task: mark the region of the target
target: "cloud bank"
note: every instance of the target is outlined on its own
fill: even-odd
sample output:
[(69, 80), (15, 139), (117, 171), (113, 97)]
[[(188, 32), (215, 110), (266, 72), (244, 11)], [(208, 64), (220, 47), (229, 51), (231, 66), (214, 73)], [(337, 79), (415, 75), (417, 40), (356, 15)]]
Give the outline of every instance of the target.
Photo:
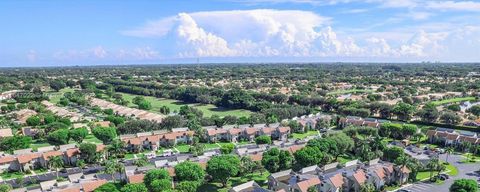
[[(181, 13), (155, 21), (150, 21), (139, 27), (121, 32), (125, 35), (142, 38), (163, 39), (169, 39), (172, 44), (165, 45), (174, 49), (174, 57), (184, 58), (203, 57), (327, 57), (397, 58), (453, 60), (465, 58), (478, 60), (480, 56), (475, 51), (480, 45), (480, 28), (475, 26), (466, 26), (460, 29), (437, 32), (431, 32), (419, 29), (415, 32), (405, 32), (409, 38), (393, 40), (383, 36), (371, 36), (367, 38), (357, 39), (353, 38), (354, 34), (348, 34), (336, 31), (331, 27), (331, 18), (325, 17), (309, 11), (260, 9), (262, 10), (242, 10)], [(473, 48), (460, 51), (455, 49), (460, 47)], [(457, 57), (450, 57), (451, 53), (461, 54)]]

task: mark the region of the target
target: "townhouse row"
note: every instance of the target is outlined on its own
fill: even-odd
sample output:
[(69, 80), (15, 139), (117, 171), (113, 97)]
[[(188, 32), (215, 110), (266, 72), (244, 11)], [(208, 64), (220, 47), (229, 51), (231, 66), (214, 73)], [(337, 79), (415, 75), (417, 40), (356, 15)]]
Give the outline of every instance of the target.
[(398, 167), (391, 163), (378, 160), (380, 159), (376, 159), (363, 164), (357, 160), (348, 162), (343, 166), (339, 166), (339, 163), (334, 163), (326, 165), (322, 167), (314, 166), (306, 167), (296, 172), (291, 170), (283, 171), (271, 174), (268, 178), (268, 189), (273, 191), (298, 192), (316, 191), (320, 192), (361, 191), (362, 187), (366, 185), (370, 185), (374, 187), (376, 191), (382, 191), (386, 186), (394, 184), (402, 184), (407, 182), (409, 175), (411, 171), (405, 167)]
[(286, 141), (290, 132), (290, 127), (281, 127), (283, 126), (275, 127), (266, 126), (264, 127), (249, 127), (243, 128), (239, 127), (233, 128), (212, 128), (206, 130), (206, 137), (209, 142), (225, 141), (230, 142), (237, 142), (242, 140), (245, 141), (253, 141), (257, 137), (263, 135), (271, 136), (272, 139)]
[(107, 109), (111, 109), (117, 114), (123, 116), (130, 117), (134, 117), (143, 120), (147, 120), (156, 122), (160, 123), (165, 117), (166, 116), (162, 115), (143, 110), (127, 107), (113, 103), (111, 102), (96, 98), (90, 98), (90, 105), (99, 107), (103, 110)]
[(353, 116), (346, 116), (348, 117), (343, 117), (339, 119), (338, 124), (337, 126), (340, 128), (344, 128), (350, 125), (359, 126), (369, 127), (380, 128), (381, 124), (389, 121), (384, 120), (381, 120), (373, 118), (364, 118)]
[[(34, 170), (40, 168), (48, 168), (51, 158), (59, 156), (63, 160), (65, 165), (70, 166), (75, 166), (81, 154), (80, 150), (73, 143), (68, 145), (64, 145), (57, 147), (51, 146), (38, 148), (37, 152), (33, 152), (32, 149), (28, 149), (16, 150), (13, 155), (5, 154), (0, 155), (0, 172), (13, 171), (21, 171)], [(106, 146), (102, 144), (98, 144), (96, 149), (99, 154), (104, 158), (103, 152)]]
[(442, 144), (446, 146), (454, 145), (458, 145), (467, 142), (473, 145), (479, 144), (480, 142), (480, 138), (478, 134), (473, 132), (467, 131), (457, 130), (445, 128), (437, 128), (434, 130), (429, 130), (425, 133), (428, 137), (430, 143), (437, 143)]
[(171, 131), (173, 132), (157, 131), (140, 133), (129, 135), (121, 135), (120, 140), (124, 142), (126, 146), (127, 151), (136, 153), (145, 150), (158, 150), (160, 146), (167, 147), (171, 147), (181, 143), (187, 144), (191, 143), (193, 139), (194, 131), (189, 131), (188, 128), (178, 128)]

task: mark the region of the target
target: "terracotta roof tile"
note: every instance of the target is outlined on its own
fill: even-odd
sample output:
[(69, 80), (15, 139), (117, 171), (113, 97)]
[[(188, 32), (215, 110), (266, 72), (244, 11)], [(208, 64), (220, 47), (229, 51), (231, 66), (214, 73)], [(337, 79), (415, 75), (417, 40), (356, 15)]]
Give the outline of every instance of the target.
[(381, 179), (382, 179), (382, 180), (386, 178), (385, 171), (383, 168), (380, 167), (378, 168), (374, 171), (377, 176)]
[(2, 156), (4, 157), (0, 157), (0, 164), (9, 163), (14, 161), (17, 159), (13, 156)]
[(261, 153), (256, 153), (258, 154), (253, 154), (248, 156), (250, 157), (252, 161), (261, 161), (263, 158), (263, 154)]
[(80, 188), (78, 187), (72, 187), (70, 188), (64, 189), (59, 192), (80, 192)]
[(72, 157), (79, 154), (80, 152), (81, 151), (77, 148), (70, 148), (72, 149), (67, 149), (66, 152), (67, 157)]
[(107, 183), (107, 180), (103, 179), (102, 180), (98, 180), (90, 182), (87, 182), (82, 184), (83, 190), (85, 192), (92, 192), (97, 188), (106, 183)]
[(255, 134), (258, 130), (255, 128), (246, 128), (245, 130), (246, 134), (250, 135)]
[(339, 173), (335, 175), (329, 179), (330, 181), (333, 185), (334, 186), (337, 188), (339, 188), (344, 184), (343, 177), (341, 173)]
[(282, 127), (278, 128), (278, 129), (280, 133), (285, 133), (289, 131), (290, 131), (290, 127)]
[(301, 192), (307, 192), (309, 188), (313, 186), (318, 185), (321, 183), (320, 179), (317, 177), (313, 177), (315, 178), (311, 178), (307, 180), (302, 181), (298, 183), (297, 184)]
[(301, 145), (294, 145), (289, 147), (288, 146), (288, 151), (292, 154), (301, 149), (305, 147)]
[(137, 175), (132, 175), (128, 177), (128, 182), (131, 183), (143, 183), (144, 176), (146, 175), (142, 174), (135, 174)]
[(60, 151), (50, 151), (43, 153), (43, 157), (45, 160), (49, 160), (51, 156), (52, 157), (61, 156), (64, 154)]
[(271, 134), (275, 129), (276, 128), (266, 127), (262, 129), (263, 133), (267, 134)]
[(358, 183), (361, 184), (365, 183), (366, 179), (367, 181), (366, 175), (364, 171), (360, 169), (361, 170), (356, 171), (353, 175), (353, 176)]
[(230, 134), (234, 135), (238, 135), (241, 131), (242, 130), (237, 128), (233, 128), (228, 130)]
[(209, 129), (208, 128), (207, 133), (209, 136), (212, 136), (216, 135), (216, 130), (214, 129)]

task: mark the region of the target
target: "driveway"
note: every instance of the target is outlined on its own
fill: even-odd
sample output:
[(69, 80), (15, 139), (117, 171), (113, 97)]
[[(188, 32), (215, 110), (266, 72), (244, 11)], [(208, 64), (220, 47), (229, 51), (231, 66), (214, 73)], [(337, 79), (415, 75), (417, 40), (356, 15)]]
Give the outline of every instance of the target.
[[(421, 182), (417, 182), (410, 185), (402, 188), (408, 190), (415, 192), (425, 191), (438, 192), (448, 192), (450, 187), (454, 180), (464, 178), (469, 179), (473, 179), (477, 181), (480, 177), (475, 171), (479, 171), (479, 163), (461, 163), (460, 161), (465, 158), (460, 155), (451, 154), (448, 161), (458, 169), (458, 175), (452, 176), (448, 179), (442, 184), (431, 183), (427, 181)], [(440, 154), (440, 160), (445, 160), (446, 154)]]

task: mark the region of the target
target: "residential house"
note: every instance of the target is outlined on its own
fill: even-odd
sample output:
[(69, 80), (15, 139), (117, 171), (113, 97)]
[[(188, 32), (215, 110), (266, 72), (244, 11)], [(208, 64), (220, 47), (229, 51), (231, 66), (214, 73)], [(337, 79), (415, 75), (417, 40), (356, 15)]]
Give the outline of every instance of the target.
[(268, 189), (275, 191), (283, 190), (287, 191), (291, 191), (291, 189), (289, 181), (292, 174), (293, 173), (291, 169), (283, 171), (273, 173), (269, 176), (268, 177)]
[(431, 143), (436, 143), (441, 144), (446, 146), (462, 144), (464, 142), (468, 142), (474, 145), (478, 144), (480, 143), (480, 139), (478, 135), (475, 132), (457, 130), (444, 128), (438, 128), (434, 130), (428, 130), (426, 134), (429, 139), (430, 144)]
[(270, 190), (265, 190), (267, 189), (262, 188), (254, 181), (250, 181), (245, 183), (244, 183), (231, 188), (229, 191), (230, 192), (270, 192)]

